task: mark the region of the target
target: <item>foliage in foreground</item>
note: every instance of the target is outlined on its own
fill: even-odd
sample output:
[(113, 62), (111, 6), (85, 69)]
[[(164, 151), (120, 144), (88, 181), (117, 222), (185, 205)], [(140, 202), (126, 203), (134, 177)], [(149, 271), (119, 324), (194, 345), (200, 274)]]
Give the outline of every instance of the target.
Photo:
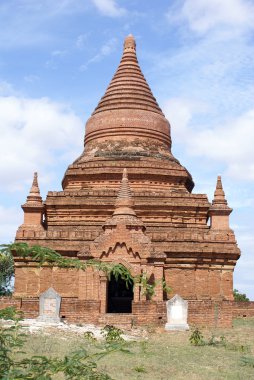
[(10, 290), (10, 286), (11, 280), (14, 274), (14, 267), (13, 258), (11, 252), (7, 251), (3, 252), (0, 251), (0, 296), (4, 295), (8, 295), (11, 293)]
[(207, 340), (205, 340), (203, 335), (201, 331), (196, 327), (192, 332), (189, 338), (191, 345), (196, 346), (206, 346), (223, 347), (228, 350), (242, 352), (249, 352), (250, 350), (249, 346), (238, 344), (237, 344), (227, 341), (224, 335), (217, 337), (215, 335), (211, 335), (211, 337)]
[(26, 340), (26, 335), (21, 332), (21, 327), (19, 323), (21, 319), (20, 313), (16, 313), (15, 308), (10, 307), (0, 311), (0, 319), (12, 319), (14, 323), (9, 327), (0, 327), (0, 379), (5, 380), (25, 379), (44, 380), (51, 380), (53, 375), (61, 373), (66, 380), (77, 380), (81, 379), (94, 380), (113, 380), (108, 374), (98, 371), (97, 366), (97, 360), (113, 352), (128, 352), (123, 341), (114, 339), (108, 340), (104, 344), (96, 346), (97, 352), (90, 353), (87, 349), (82, 348), (61, 359), (55, 358), (51, 358), (44, 356), (33, 356), (29, 358), (19, 358), (21, 354), (23, 357), (25, 354), (22, 349)]
[(121, 335), (123, 334), (123, 331), (120, 329), (112, 325), (106, 325), (102, 330), (102, 334), (104, 337), (106, 342), (108, 343), (119, 342), (119, 343), (124, 341), (124, 340)]

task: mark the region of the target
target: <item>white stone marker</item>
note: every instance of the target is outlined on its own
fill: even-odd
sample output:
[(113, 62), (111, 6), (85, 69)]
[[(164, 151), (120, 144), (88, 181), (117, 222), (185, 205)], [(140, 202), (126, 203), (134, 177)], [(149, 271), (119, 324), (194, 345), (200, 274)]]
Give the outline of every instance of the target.
[(188, 311), (188, 301), (182, 299), (179, 295), (175, 295), (174, 297), (166, 302), (167, 312), (167, 322), (165, 326), (166, 331), (167, 330), (188, 330), (189, 328), (187, 321)]
[(40, 310), (39, 314), (38, 321), (51, 323), (55, 323), (60, 322), (60, 318), (59, 316), (60, 310), (61, 298), (60, 296), (53, 288), (49, 288), (49, 289), (40, 295), (39, 306), (39, 310)]

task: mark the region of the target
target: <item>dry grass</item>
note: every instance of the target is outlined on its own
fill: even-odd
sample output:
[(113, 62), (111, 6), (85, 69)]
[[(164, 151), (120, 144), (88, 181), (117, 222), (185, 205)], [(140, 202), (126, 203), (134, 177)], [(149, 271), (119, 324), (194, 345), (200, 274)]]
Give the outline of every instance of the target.
[[(161, 328), (150, 334), (148, 339), (137, 342), (129, 343), (130, 354), (120, 353), (114, 353), (100, 360), (98, 364), (100, 369), (104, 370), (117, 380), (131, 380), (140, 379), (151, 380), (186, 379), (191, 380), (202, 379), (206, 380), (213, 379), (241, 379), (243, 380), (254, 379), (254, 369), (241, 363), (241, 356), (250, 356), (254, 357), (254, 319), (236, 320), (233, 329), (221, 330), (203, 330), (203, 335), (207, 340), (212, 334), (218, 337), (225, 336), (226, 342), (226, 347), (203, 346), (193, 347), (189, 342), (190, 332), (166, 332)], [(26, 344), (25, 349), (28, 355), (42, 355), (62, 357), (84, 345), (89, 345), (83, 338), (77, 335), (68, 333), (64, 334), (59, 332), (51, 332), (51, 335), (30, 335)]]

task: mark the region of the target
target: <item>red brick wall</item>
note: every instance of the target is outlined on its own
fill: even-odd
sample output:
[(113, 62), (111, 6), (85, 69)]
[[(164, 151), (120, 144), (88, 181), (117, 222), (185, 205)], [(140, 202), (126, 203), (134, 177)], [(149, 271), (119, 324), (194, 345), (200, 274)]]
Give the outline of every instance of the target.
[(11, 297), (0, 297), (0, 310), (5, 308), (8, 307), (13, 306), (17, 308), (18, 310), (20, 307), (21, 301), (20, 299), (16, 299)]
[[(211, 327), (232, 327), (232, 309), (233, 303), (230, 301), (215, 302), (211, 300), (204, 300), (200, 301), (194, 300), (190, 300), (188, 303), (188, 322), (190, 326)], [(137, 325), (160, 324), (164, 324), (166, 321), (166, 303), (162, 302), (144, 301), (145, 302), (133, 303), (133, 312)]]
[(166, 268), (164, 273), (167, 284), (171, 287), (173, 291), (172, 295), (179, 294), (185, 299), (192, 299), (205, 300), (209, 299), (218, 300), (233, 300), (232, 285), (232, 270), (196, 269), (196, 270), (185, 268)]
[(216, 327), (232, 327), (232, 310), (233, 302), (229, 301), (220, 301), (216, 302), (211, 300), (203, 300), (201, 301), (197, 300), (190, 300), (188, 304), (188, 324), (197, 326), (201, 327), (203, 326)]
[(250, 301), (252, 302), (234, 302), (233, 309), (233, 317), (254, 317), (254, 301)]
[(99, 316), (100, 310), (100, 301), (83, 300), (68, 298), (62, 298), (61, 303), (60, 312), (60, 316), (64, 319), (68, 321), (79, 323), (79, 322), (86, 323), (90, 323), (97, 324)]
[[(232, 327), (232, 317), (238, 317), (246, 315), (248, 317), (254, 316), (254, 302), (241, 302), (221, 301), (215, 302), (211, 300), (188, 300), (188, 321), (189, 325), (193, 325), (201, 327)], [(68, 321), (79, 323), (98, 323), (103, 324), (105, 314), (100, 314), (100, 301), (80, 300), (76, 298), (69, 298), (63, 297), (61, 303), (60, 316)], [(132, 310), (132, 314), (128, 315), (134, 325), (147, 325), (151, 324), (158, 325), (164, 325), (166, 322), (166, 301), (157, 302), (153, 301), (142, 301), (140, 302), (133, 302)], [(23, 311), (26, 318), (36, 318), (39, 314), (39, 299), (35, 297), (18, 299), (3, 297), (0, 300), (0, 309), (9, 306), (15, 306)], [(125, 316), (121, 314), (111, 315), (110, 318), (111, 323), (119, 323)]]
[(166, 305), (164, 301), (159, 302), (149, 301), (143, 301), (139, 302), (134, 302), (132, 305), (132, 312), (134, 316), (134, 320), (137, 325), (141, 325), (158, 324), (166, 323)]

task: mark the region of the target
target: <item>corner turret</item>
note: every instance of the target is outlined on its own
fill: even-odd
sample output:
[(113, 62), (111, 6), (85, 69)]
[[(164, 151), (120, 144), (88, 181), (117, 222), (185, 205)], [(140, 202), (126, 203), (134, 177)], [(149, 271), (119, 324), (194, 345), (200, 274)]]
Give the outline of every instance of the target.
[(28, 196), (27, 197), (26, 203), (21, 206), (24, 212), (24, 221), (23, 225), (27, 225), (40, 226), (42, 225), (42, 219), (43, 215), (44, 207), (40, 193), (38, 182), (38, 176), (36, 171), (34, 174), (32, 185)]
[(222, 230), (226, 230), (230, 228), (229, 225), (229, 216), (233, 210), (228, 206), (227, 202), (223, 188), (221, 179), (221, 175), (217, 177), (217, 181), (216, 188), (214, 194), (214, 198), (212, 202), (212, 205), (209, 211), (209, 214), (211, 222), (211, 229)]

